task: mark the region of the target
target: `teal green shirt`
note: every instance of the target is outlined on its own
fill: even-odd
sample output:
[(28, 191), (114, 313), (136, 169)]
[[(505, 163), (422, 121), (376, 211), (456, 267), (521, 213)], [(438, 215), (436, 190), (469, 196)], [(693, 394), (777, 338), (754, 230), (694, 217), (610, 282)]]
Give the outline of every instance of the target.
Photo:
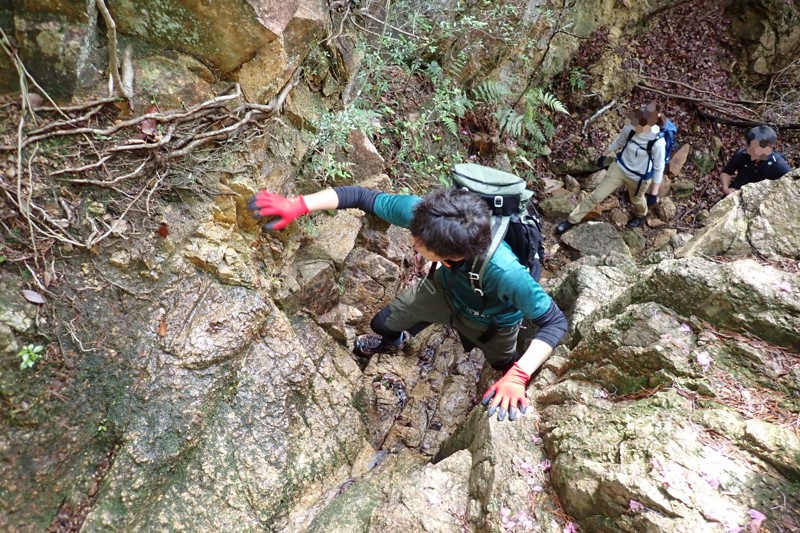
[[(470, 284), (467, 264), (460, 268), (451, 268), (444, 265), (437, 271), (438, 280), (449, 294), (451, 302), (455, 308), (473, 320), (487, 324), (491, 322), (491, 315), (496, 317), (499, 328), (518, 324), (523, 317), (534, 320), (540, 317), (550, 308), (552, 300), (518, 260), (508, 244), (503, 242), (491, 259), (484, 274), (482, 282), (485, 300), (475, 293)], [(409, 195), (396, 195), (380, 193), (375, 200), (374, 211), (377, 216), (390, 223), (407, 229), (411, 223), (415, 206), (421, 201), (420, 197)], [(476, 316), (477, 312), (485, 316)]]

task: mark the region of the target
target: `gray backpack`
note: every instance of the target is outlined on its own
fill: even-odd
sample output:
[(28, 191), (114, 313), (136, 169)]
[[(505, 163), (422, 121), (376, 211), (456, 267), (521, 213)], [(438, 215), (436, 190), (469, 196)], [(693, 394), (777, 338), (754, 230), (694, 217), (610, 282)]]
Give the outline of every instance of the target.
[(540, 278), (544, 256), (544, 249), (541, 228), (541, 218), (530, 200), (535, 193), (527, 189), (525, 181), (516, 175), (477, 164), (466, 163), (455, 165), (452, 172), (454, 186), (468, 190), (480, 196), (492, 211), (492, 242), (485, 256), (474, 259), (469, 271), (472, 288), (479, 295), (483, 296), (482, 279), (486, 268), (492, 256), (503, 240), (507, 242), (520, 262), (537, 282)]

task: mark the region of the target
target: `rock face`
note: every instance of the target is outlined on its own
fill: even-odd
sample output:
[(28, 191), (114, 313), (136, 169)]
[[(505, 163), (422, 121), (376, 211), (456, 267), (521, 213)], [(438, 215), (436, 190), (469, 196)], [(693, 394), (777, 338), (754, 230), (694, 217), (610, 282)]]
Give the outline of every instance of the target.
[(301, 0), (280, 1), (264, 0), (236, 0), (222, 4), (204, 2), (196, 0), (124, 0), (109, 3), (109, 7), (121, 33), (134, 36), (144, 41), (171, 48), (205, 59), (221, 71), (228, 72), (244, 64), (283, 33), (300, 6)]
[[(585, 223), (567, 233), (564, 240), (583, 256), (546, 281), (546, 289), (569, 317), (569, 332), (528, 388), (531, 410), (514, 424), (488, 418), (478, 401), (499, 373), (486, 368), (479, 350), (466, 353), (450, 329), (433, 325), (411, 341), (401, 354), (356, 361), (351, 354), (353, 336), (368, 331), (370, 318), (419, 273), (407, 233), (353, 212), (315, 213), (279, 233), (261, 234), (245, 207), (256, 184), (240, 176), (226, 176), (214, 205), (164, 208), (173, 225), (169, 237), (155, 241), (142, 234), (95, 257), (74, 256), (66, 262), (54, 287), (59, 306), (38, 308), (21, 298), (22, 283), (0, 268), (0, 406), (0, 528), (4, 531), (312, 531), (564, 532), (585, 531), (789, 531), (797, 529), (800, 442), (798, 438), (800, 275), (786, 265), (797, 259), (797, 175), (747, 188), (716, 206), (707, 229), (673, 258), (668, 250), (638, 266), (628, 250), (642, 245), (631, 232), (624, 241), (609, 224)], [(168, 37), (188, 56), (169, 56), (187, 72), (200, 67), (188, 54), (208, 53), (221, 71), (249, 58), (237, 73), (250, 99), (267, 100), (291, 75), (304, 54), (303, 35), (316, 35), (326, 12), (316, 3), (232, 2), (222, 14), (215, 2), (184, 1), (113, 2), (128, 30), (145, 41), (148, 32), (218, 16), (229, 33), (201, 43), (194, 30)], [(610, 15), (618, 23), (669, 4), (623, 2), (575, 12), (578, 34), (589, 32)], [(302, 133), (312, 112), (297, 101), (288, 105), (298, 126), (257, 163), (278, 160), (289, 169), (302, 158)], [(364, 140), (348, 154), (369, 176), (384, 167), (379, 155)], [(16, 352), (29, 343), (47, 344), (46, 362), (23, 372)], [(88, 3), (54, 3), (65, 21), (95, 20)], [(271, 191), (292, 189), (278, 164), (263, 177)], [(31, 36), (57, 48), (59, 25)], [(653, 246), (678, 246), (681, 237), (664, 230)], [(32, 12), (54, 14), (32, 0), (21, 5)], [(235, 38), (243, 41), (225, 50), (211, 49)], [(49, 325), (58, 337), (42, 336)]]
[(794, 3), (781, 2), (777, 0), (749, 0), (737, 4), (735, 10), (731, 9), (734, 21), (732, 28), (734, 34), (742, 44), (742, 51), (749, 70), (758, 74), (766, 75), (781, 69), (795, 58), (800, 40), (800, 30), (794, 22), (800, 15), (798, 8)]
[[(102, 77), (93, 65), (106, 62), (94, 47), (97, 34), (97, 13), (94, 1), (56, 2), (25, 0), (21, 2), (8, 2), (0, 5), (0, 26), (19, 48), (21, 59), (34, 77), (42, 82), (54, 98), (69, 96), (76, 86), (88, 80), (96, 81)], [(5, 53), (0, 58), (0, 90), (7, 91), (18, 90), (18, 75)]]
[(787, 258), (800, 259), (800, 221), (796, 215), (796, 207), (800, 201), (800, 171), (795, 170), (779, 180), (761, 182), (745, 186), (738, 192), (725, 198), (712, 209), (704, 229), (675, 254), (681, 258), (696, 255), (740, 257), (754, 253), (769, 259)]
[[(222, 3), (197, 0), (124, 0), (106, 3), (117, 28), (120, 60), (125, 46), (131, 46), (134, 52), (135, 90), (149, 94), (142, 100), (148, 103), (155, 93), (163, 97), (161, 105), (169, 107), (195, 103), (209, 92), (205, 84), (215, 81), (207, 65), (221, 78), (239, 80), (246, 96), (252, 101), (265, 103), (284, 86), (326, 31), (327, 11), (322, 0), (295, 0), (284, 2), (269, 0), (238, 0)], [(74, 2), (51, 2), (40, 0), (26, 0), (5, 8), (0, 4), (0, 24), (20, 48), (22, 59), (31, 72), (54, 97), (66, 98), (81, 90), (96, 91), (98, 85), (104, 83), (108, 52), (105, 48), (105, 29), (97, 27), (100, 16), (93, 0)], [(16, 72), (4, 54), (0, 60), (0, 85), (5, 91), (16, 88)], [(161, 86), (163, 78), (157, 74), (165, 69), (173, 69), (177, 74)], [(167, 57), (177, 53), (178, 59)]]

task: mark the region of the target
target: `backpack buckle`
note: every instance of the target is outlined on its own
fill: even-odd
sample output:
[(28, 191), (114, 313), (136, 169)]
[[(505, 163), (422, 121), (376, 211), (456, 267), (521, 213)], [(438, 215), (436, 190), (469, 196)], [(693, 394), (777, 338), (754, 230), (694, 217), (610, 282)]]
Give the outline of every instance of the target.
[(495, 196), (494, 199), (494, 206), (495, 208), (499, 208), (503, 206), (504, 202), (504, 200), (502, 196)]
[[(484, 292), (481, 289), (477, 288), (472, 289), (474, 290), (475, 294), (482, 297), (484, 296)], [(482, 315), (477, 315), (480, 316)]]
[(470, 280), (474, 281), (478, 281), (480, 280), (480, 276), (478, 273), (472, 272), (468, 272)]

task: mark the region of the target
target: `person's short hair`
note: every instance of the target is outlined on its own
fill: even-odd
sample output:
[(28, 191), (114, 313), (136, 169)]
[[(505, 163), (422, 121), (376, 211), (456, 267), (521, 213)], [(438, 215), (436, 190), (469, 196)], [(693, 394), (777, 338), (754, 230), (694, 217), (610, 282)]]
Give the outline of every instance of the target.
[(759, 141), (759, 146), (763, 148), (769, 146), (774, 146), (777, 141), (777, 135), (773, 128), (766, 125), (760, 125), (751, 129), (746, 133), (745, 138), (749, 145), (752, 141)]
[(437, 190), (425, 196), (415, 209), (410, 227), (411, 234), (429, 250), (446, 259), (455, 259), (462, 258), (470, 259), (482, 256), (488, 249), (491, 243), (491, 210), (477, 194), (461, 189), (450, 188)]

